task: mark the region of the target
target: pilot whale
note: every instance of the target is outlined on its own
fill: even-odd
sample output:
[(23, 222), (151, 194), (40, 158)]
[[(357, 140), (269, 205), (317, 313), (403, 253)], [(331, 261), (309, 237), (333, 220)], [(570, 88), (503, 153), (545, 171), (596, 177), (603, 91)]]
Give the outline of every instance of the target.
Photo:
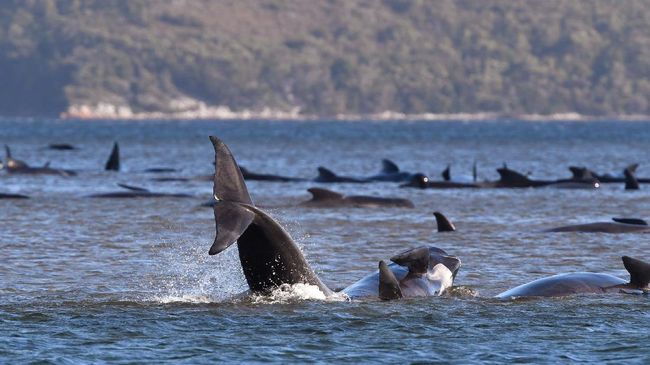
[(296, 182), (305, 181), (305, 179), (300, 178), (269, 174), (263, 174), (252, 172), (246, 169), (241, 166), (239, 166), (241, 172), (245, 180), (250, 181), (259, 181), (282, 182)]
[(151, 192), (150, 190), (143, 188), (119, 183), (117, 185), (125, 189), (124, 191), (111, 192), (107, 193), (94, 194), (87, 197), (94, 198), (148, 198), (167, 197), (182, 198), (191, 197), (191, 195), (179, 193), (169, 193)]
[(390, 207), (414, 208), (414, 204), (410, 200), (401, 198), (390, 198), (369, 196), (357, 195), (345, 196), (339, 193), (327, 189), (317, 188), (311, 188), (307, 191), (312, 194), (312, 199), (301, 203), (302, 206), (315, 207), (354, 207), (367, 208)]
[(40, 167), (33, 167), (29, 166), (26, 162), (19, 160), (13, 158), (11, 151), (8, 145), (5, 145), (5, 162), (4, 167), (9, 173), (16, 174), (33, 174), (54, 175), (58, 175), (67, 177), (76, 175), (76, 172), (71, 170), (57, 169), (49, 167), (49, 161), (44, 166)]
[(551, 297), (566, 296), (576, 294), (586, 294), (590, 293), (594, 294), (628, 292), (640, 292), (644, 293), (650, 290), (647, 285), (650, 283), (650, 264), (640, 260), (626, 256), (622, 257), (624, 265), (631, 277), (629, 281), (608, 274), (584, 272), (561, 274), (536, 280), (531, 282), (511, 289), (497, 295), (498, 298), (528, 297)]
[(650, 227), (646, 221), (636, 218), (612, 218), (613, 222), (597, 222), (564, 226), (552, 228), (544, 231), (547, 232), (588, 232), (611, 233), (650, 232)]
[[(218, 254), (233, 244), (237, 244), (240, 261), (246, 281), (252, 293), (267, 294), (284, 285), (305, 284), (316, 286), (326, 297), (336, 294), (323, 283), (310, 266), (299, 248), (280, 224), (267, 214), (253, 204), (240, 170), (228, 147), (218, 138), (210, 136), (215, 152), (215, 169), (213, 190), (216, 237), (209, 251), (210, 255)], [(386, 299), (396, 299), (404, 297), (430, 295), (441, 295), (451, 285), (460, 266), (460, 261), (457, 257), (448, 255), (442, 249), (431, 247), (420, 247), (395, 256), (391, 265), (380, 260), (379, 269), (341, 292), (352, 299), (367, 297)]]

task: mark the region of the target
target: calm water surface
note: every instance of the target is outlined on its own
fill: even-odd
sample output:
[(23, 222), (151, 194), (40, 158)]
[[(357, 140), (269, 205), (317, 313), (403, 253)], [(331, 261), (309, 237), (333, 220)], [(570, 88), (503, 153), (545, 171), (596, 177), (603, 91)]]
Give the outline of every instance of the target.
[[(142, 170), (153, 167), (179, 168), (175, 176), (198, 176), (212, 173), (213, 150), (206, 136), (216, 134), (230, 146), (240, 164), (254, 171), (312, 178), (319, 164), (348, 175), (370, 175), (379, 170), (381, 158), (391, 158), (407, 171), (424, 172), (436, 179), (449, 162), (454, 176), (468, 177), (474, 160), (478, 162), (480, 179), (497, 179), (495, 169), (503, 163), (539, 178), (567, 178), (569, 165), (586, 165), (599, 172), (617, 172), (630, 163), (641, 163), (637, 175), (650, 177), (650, 123), (601, 122), (597, 123), (449, 122), (424, 123), (320, 122), (85, 122), (42, 120), (0, 120), (0, 142), (11, 145), (14, 156), (36, 166), (51, 161), (52, 166), (78, 170), (78, 177), (15, 176), (0, 172), (0, 192), (26, 193), (33, 199), (17, 201), (0, 200), (0, 363), (48, 362), (53, 363), (211, 363), (221, 361), (264, 362), (554, 362), (649, 362), (650, 297), (628, 295), (590, 296), (555, 299), (501, 301), (490, 298), (499, 292), (542, 276), (571, 271), (603, 272), (627, 278), (620, 256), (629, 255), (649, 260), (647, 234), (542, 233), (543, 229), (566, 224), (608, 220), (613, 216), (650, 217), (650, 185), (637, 192), (625, 192), (622, 185), (607, 185), (596, 191), (538, 189), (508, 190), (403, 190), (393, 183), (325, 185), (343, 193), (407, 197), (416, 202), (416, 209), (319, 209), (296, 207), (313, 183), (248, 183), (253, 199), (287, 227), (323, 280), (332, 288), (343, 288), (377, 267), (377, 262), (405, 249), (425, 244), (438, 246), (462, 258), (463, 265), (455, 283), (465, 288), (448, 297), (386, 302), (376, 301), (354, 302), (301, 300), (299, 294), (269, 298), (239, 299), (235, 296), (247, 288), (234, 247), (215, 257), (206, 255), (214, 236), (213, 212), (198, 205), (210, 198), (212, 185), (206, 181), (160, 183)], [(193, 198), (127, 199), (91, 199), (86, 195), (117, 190), (116, 183), (128, 183), (157, 191), (190, 193)], [(121, 143), (123, 171), (117, 174), (101, 171), (115, 139)], [(436, 234), (433, 210), (443, 211), (457, 224), (457, 233)], [(75, 144), (79, 151), (52, 151), (44, 148), (52, 142)]]

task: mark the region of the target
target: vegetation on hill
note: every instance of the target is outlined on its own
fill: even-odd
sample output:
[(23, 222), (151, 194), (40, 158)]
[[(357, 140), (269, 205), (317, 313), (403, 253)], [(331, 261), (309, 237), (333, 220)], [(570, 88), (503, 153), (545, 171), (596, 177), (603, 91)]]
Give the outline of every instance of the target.
[(315, 1), (229, 0), (4, 0), (0, 12), (0, 114), (59, 114), (73, 105), (95, 105), (103, 103), (127, 107), (137, 112), (169, 112), (196, 107), (196, 101), (211, 106), (225, 105), (235, 110), (259, 110), (266, 107), (281, 110), (299, 108), (302, 113), (320, 115), (380, 113), (387, 110), (408, 113), (458, 113), (487, 112), (544, 114), (570, 112), (592, 115), (650, 114), (650, 7), (646, 1), (574, 0), (514, 1), (507, 0), (457, 1), (399, 0), (331, 0)]

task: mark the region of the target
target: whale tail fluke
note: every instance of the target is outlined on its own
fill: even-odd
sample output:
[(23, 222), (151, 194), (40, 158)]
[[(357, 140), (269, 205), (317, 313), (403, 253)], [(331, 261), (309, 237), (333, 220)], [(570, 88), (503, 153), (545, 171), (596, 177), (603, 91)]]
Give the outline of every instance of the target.
[(394, 274), (390, 269), (386, 263), (383, 260), (379, 262), (379, 287), (378, 294), (380, 299), (384, 300), (388, 300), (399, 299), (403, 297), (401, 289), (398, 281)]
[(214, 208), (216, 235), (214, 242), (209, 251), (210, 256), (216, 254), (224, 250), (237, 241), (251, 223), (255, 217), (255, 213), (247, 207), (253, 205), (241, 172), (229, 148), (217, 137), (209, 136), (215, 150), (215, 167), (213, 191), (215, 201)]
[(319, 188), (311, 188), (306, 190), (312, 194), (312, 201), (335, 200), (339, 200), (343, 198), (343, 195), (339, 193), (327, 189)]
[(456, 229), (454, 225), (446, 216), (439, 212), (435, 212), (433, 213), (436, 219), (437, 224), (438, 232), (448, 232), (455, 231)]
[(639, 184), (633, 171), (637, 168), (632, 169), (629, 167), (624, 170), (625, 180), (625, 190), (639, 190)]
[(119, 171), (120, 169), (120, 159), (119, 146), (117, 142), (114, 142), (114, 144), (108, 159), (105, 165), (105, 170), (108, 171)]
[(622, 258), (625, 268), (629, 272), (630, 276), (630, 284), (631, 284), (639, 288), (647, 288), (650, 281), (650, 264), (646, 262), (633, 258), (627, 256), (623, 256)]
[(392, 174), (399, 173), (400, 170), (398, 166), (392, 161), (388, 159), (383, 159), (382, 162), (382, 173), (387, 174)]

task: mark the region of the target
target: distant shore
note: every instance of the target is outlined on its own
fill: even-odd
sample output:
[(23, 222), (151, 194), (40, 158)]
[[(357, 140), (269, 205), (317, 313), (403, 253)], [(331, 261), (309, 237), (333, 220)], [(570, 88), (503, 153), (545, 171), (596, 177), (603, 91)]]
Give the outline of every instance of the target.
[(326, 116), (301, 113), (298, 108), (286, 111), (267, 108), (256, 111), (248, 110), (236, 111), (224, 106), (215, 107), (202, 105), (194, 109), (169, 112), (133, 112), (129, 107), (100, 104), (92, 107), (85, 105), (71, 107), (65, 112), (60, 115), (60, 119), (89, 120), (189, 120), (253, 120), (316, 121), (332, 120), (341, 121), (479, 121), (506, 120), (537, 121), (602, 121), (606, 120), (629, 121), (650, 121), (650, 115), (621, 115), (599, 116), (585, 115), (573, 112), (546, 114), (524, 114), (491, 112), (469, 113), (431, 113), (411, 114), (389, 111), (371, 114), (341, 114)]

